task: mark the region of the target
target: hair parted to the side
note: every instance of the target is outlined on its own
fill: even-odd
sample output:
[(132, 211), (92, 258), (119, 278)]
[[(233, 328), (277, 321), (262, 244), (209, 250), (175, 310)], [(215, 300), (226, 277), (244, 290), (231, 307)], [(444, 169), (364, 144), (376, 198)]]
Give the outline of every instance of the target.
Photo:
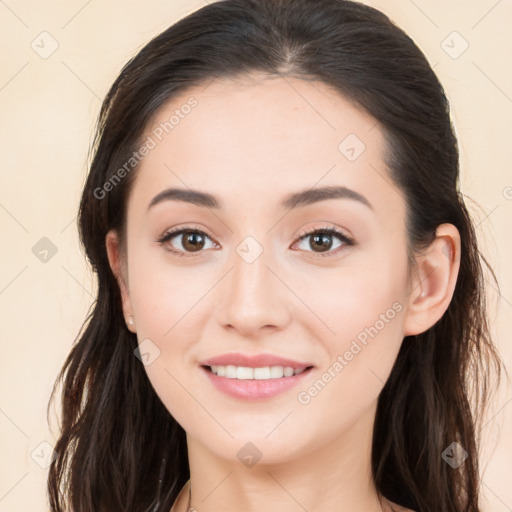
[[(445, 93), (426, 59), (411, 39), (382, 13), (363, 4), (342, 0), (223, 0), (201, 8), (158, 35), (125, 65), (103, 102), (97, 128), (91, 165), (81, 200), (78, 223), (81, 242), (98, 280), (97, 298), (56, 381), (49, 407), (58, 384), (62, 383), (62, 426), (47, 482), (52, 512), (168, 511), (189, 476), (185, 432), (165, 408), (153, 389), (141, 363), (134, 355), (138, 338), (126, 329), (118, 285), (107, 258), (105, 237), (110, 228), (124, 234), (126, 205), (135, 169), (101, 199), (95, 194), (131, 156), (148, 122), (163, 104), (189, 87), (220, 77), (232, 77), (257, 72), (321, 80), (374, 116), (384, 131), (388, 147), (387, 160), (390, 175), (407, 202), (409, 247), (413, 251), (432, 241), (438, 224), (453, 223), (461, 234), (460, 271), (452, 301), (442, 318), (424, 334), (405, 338), (391, 374), (380, 395), (373, 435), (372, 468), (377, 490), (388, 499), (419, 512), (479, 512), (478, 422), (489, 398), (491, 370), (499, 378), (501, 363), (490, 336), (486, 308), (483, 269), (488, 265), (479, 250), (474, 229), (459, 188), (459, 155)], [(469, 453), (466, 462), (454, 470), (441, 457), (442, 451), (455, 440)]]

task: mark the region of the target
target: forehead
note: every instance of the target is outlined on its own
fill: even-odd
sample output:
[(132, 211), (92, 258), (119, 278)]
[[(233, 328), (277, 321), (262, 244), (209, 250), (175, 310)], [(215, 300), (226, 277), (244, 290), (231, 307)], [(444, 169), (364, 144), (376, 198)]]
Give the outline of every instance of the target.
[(251, 75), (232, 79), (218, 79), (189, 88), (171, 99), (158, 111), (145, 131), (145, 137), (153, 139), (154, 147), (142, 161), (137, 173), (135, 192), (148, 203), (153, 195), (170, 186), (178, 186), (206, 190), (214, 194), (243, 202), (263, 197), (268, 202), (274, 194), (279, 198), (290, 190), (323, 185), (343, 185), (372, 195), (389, 186), (378, 174), (386, 172), (383, 160), (384, 138), (376, 120), (364, 110), (351, 102), (325, 83), (286, 76)]

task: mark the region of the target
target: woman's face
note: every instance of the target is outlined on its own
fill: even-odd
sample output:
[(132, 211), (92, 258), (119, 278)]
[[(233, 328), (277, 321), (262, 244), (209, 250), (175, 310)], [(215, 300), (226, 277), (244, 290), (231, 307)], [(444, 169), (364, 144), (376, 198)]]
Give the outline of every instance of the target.
[[(242, 456), (251, 441), (267, 463), (283, 461), (335, 444), (367, 440), (375, 412), (376, 400), (390, 372), (407, 329), (408, 305), (413, 288), (407, 267), (406, 211), (404, 199), (390, 178), (383, 160), (384, 137), (376, 120), (321, 82), (309, 82), (294, 78), (257, 78), (253, 81), (223, 80), (187, 90), (162, 108), (144, 135), (146, 148), (129, 199), (127, 213), (127, 257), (122, 279), (124, 313), (132, 314), (147, 375), (165, 406), (187, 432), (188, 440), (227, 460)], [(213, 375), (203, 366), (207, 360), (235, 353), (248, 356), (269, 355), (294, 361), (297, 367), (313, 367), (297, 376), (266, 379), (268, 370), (255, 371), (232, 369), (241, 379)], [(246, 361), (245, 368), (280, 366), (271, 361)], [(200, 234), (177, 234), (159, 243), (169, 230), (198, 230)], [(166, 193), (177, 188), (182, 195)]]

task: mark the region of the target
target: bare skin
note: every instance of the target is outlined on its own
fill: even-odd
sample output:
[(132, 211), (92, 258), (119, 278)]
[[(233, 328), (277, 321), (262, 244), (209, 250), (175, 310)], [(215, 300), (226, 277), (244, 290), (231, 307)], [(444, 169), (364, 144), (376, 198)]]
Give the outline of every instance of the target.
[[(124, 313), (132, 316), (139, 343), (147, 339), (161, 351), (153, 363), (145, 367), (152, 385), (166, 407), (186, 431), (191, 474), (192, 506), (199, 512), (225, 511), (270, 512), (328, 511), (375, 512), (392, 510), (390, 502), (379, 496), (371, 476), (371, 440), (378, 395), (390, 373), (404, 336), (425, 332), (444, 314), (452, 297), (459, 267), (460, 237), (454, 225), (439, 225), (436, 238), (428, 249), (416, 255), (417, 273), (409, 271), (407, 259), (406, 206), (402, 195), (393, 184), (383, 161), (384, 140), (380, 127), (373, 118), (324, 84), (287, 77), (270, 78), (256, 75), (251, 79), (217, 80), (207, 86), (191, 88), (164, 106), (147, 130), (147, 136), (193, 95), (198, 105), (142, 159), (128, 202), (126, 255), (121, 252), (114, 230), (106, 238), (109, 260), (121, 288)], [(315, 365), (299, 387), (262, 401), (245, 401), (226, 395), (212, 386), (199, 362), (229, 352), (274, 354)], [(282, 208), (281, 201), (292, 192), (326, 186), (343, 186), (366, 198), (367, 203), (350, 197), (323, 200), (291, 209)], [(147, 209), (154, 196), (171, 187), (197, 190), (214, 195), (222, 205), (219, 209), (166, 199)], [(202, 248), (195, 252), (182, 233), (160, 245), (156, 240), (167, 231), (182, 226), (204, 231)], [(333, 235), (326, 257), (305, 233), (332, 227), (355, 242), (351, 245)], [(263, 250), (251, 264), (242, 258), (236, 247), (250, 235)], [(251, 468), (242, 463), (239, 454), (249, 442), (256, 446), (262, 457)], [(356, 353), (353, 342), (372, 325), (377, 332)], [(317, 395), (307, 390), (331, 368), (331, 378)], [(173, 512), (185, 512), (188, 500), (188, 485), (173, 507)], [(340, 354), (346, 363), (340, 372), (332, 369)], [(342, 144), (351, 133), (358, 137)]]

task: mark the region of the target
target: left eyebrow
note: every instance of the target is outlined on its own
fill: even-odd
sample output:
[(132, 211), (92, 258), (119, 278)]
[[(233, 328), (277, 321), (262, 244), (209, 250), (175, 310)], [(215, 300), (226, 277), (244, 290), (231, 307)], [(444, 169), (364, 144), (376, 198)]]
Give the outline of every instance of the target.
[(310, 205), (317, 202), (330, 199), (348, 199), (357, 201), (365, 205), (372, 210), (374, 209), (368, 199), (359, 193), (353, 190), (343, 186), (328, 186), (324, 187), (303, 190), (292, 194), (286, 197), (282, 203), (282, 207), (288, 209), (293, 209), (299, 207)]

